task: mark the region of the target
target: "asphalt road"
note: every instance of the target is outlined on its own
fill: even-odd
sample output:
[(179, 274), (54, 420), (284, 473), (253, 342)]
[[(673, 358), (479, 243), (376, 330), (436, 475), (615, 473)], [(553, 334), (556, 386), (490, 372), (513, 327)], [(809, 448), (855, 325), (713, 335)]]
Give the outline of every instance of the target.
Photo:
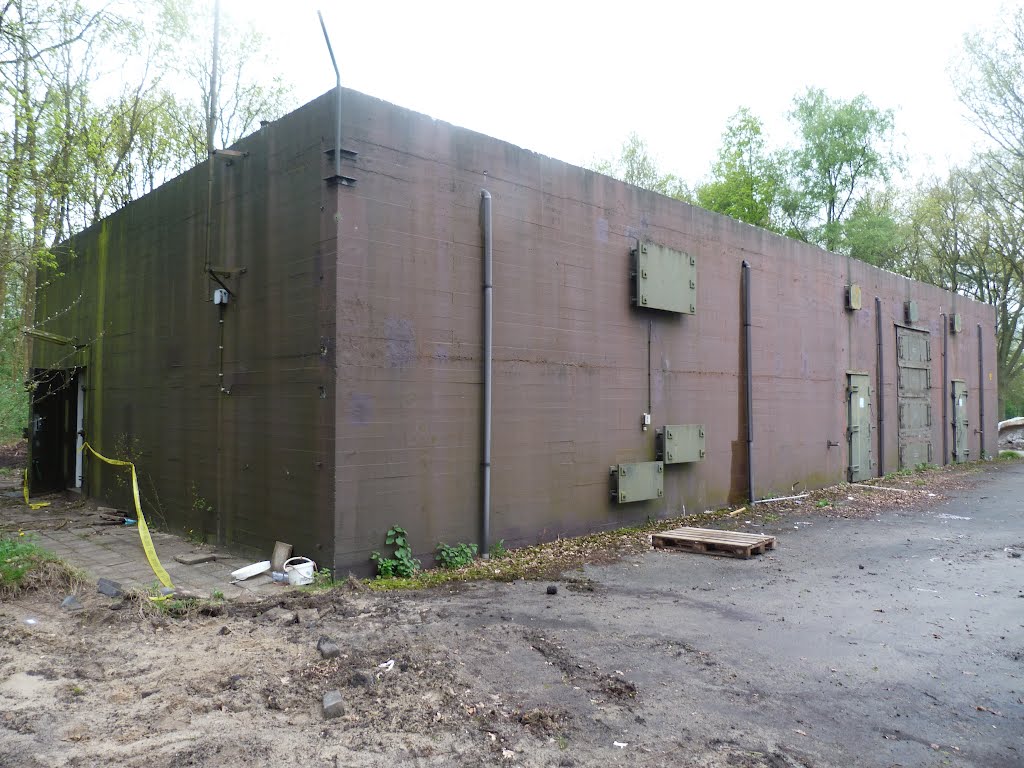
[[(586, 568), (582, 583), (562, 582), (557, 595), (547, 596), (543, 583), (483, 584), (425, 601), (437, 612), (421, 632), (459, 653), (467, 679), (529, 707), (564, 713), (576, 725), (560, 765), (627, 764), (821, 768), (825, 766), (1024, 766), (1024, 558), (1010, 557), (1007, 546), (1024, 553), (1024, 464), (987, 469), (978, 485), (928, 509), (887, 511), (872, 519), (786, 518), (773, 525), (780, 545), (773, 553), (747, 560), (655, 551), (614, 565)], [(623, 684), (609, 694), (608, 680)]]

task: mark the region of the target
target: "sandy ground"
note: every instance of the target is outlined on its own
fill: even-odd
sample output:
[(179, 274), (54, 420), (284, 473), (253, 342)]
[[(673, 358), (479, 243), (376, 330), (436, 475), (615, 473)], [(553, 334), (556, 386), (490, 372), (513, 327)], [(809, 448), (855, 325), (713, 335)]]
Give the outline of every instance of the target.
[[(60, 609), (62, 594), (36, 593), (0, 604), (0, 766), (325, 766), (519, 766), (660, 765), (756, 768), (823, 768), (827, 766), (1024, 766), (1024, 559), (1009, 556), (1024, 547), (1024, 465), (1006, 463), (948, 481), (942, 495), (919, 487), (887, 509), (835, 493), (835, 505), (817, 510), (791, 502), (759, 510), (761, 526), (779, 536), (779, 549), (748, 561), (652, 550), (564, 575), (550, 596), (545, 582), (480, 583), (405, 594), (371, 594), (344, 588), (321, 594), (292, 593), (271, 601), (229, 604), (218, 614), (174, 619), (142, 611), (137, 603), (85, 592), (79, 613)], [(342, 691), (345, 714), (325, 719), (320, 700), (332, 688)], [(265, 611), (279, 605), (305, 612), (300, 623), (277, 624)], [(323, 660), (315, 645), (324, 634), (341, 646), (340, 658)], [(749, 530), (758, 521), (742, 514), (734, 523)]]

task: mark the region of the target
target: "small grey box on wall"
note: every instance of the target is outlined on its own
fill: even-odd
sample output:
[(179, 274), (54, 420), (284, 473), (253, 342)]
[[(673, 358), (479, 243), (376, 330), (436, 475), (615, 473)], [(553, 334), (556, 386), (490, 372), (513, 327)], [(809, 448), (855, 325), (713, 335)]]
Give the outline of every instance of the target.
[(661, 461), (612, 465), (609, 469), (611, 484), (611, 499), (618, 503), (627, 503), (662, 498), (664, 494), (664, 466)]
[(643, 309), (654, 309), (683, 314), (696, 314), (696, 258), (692, 255), (653, 243), (639, 243), (631, 252), (631, 275), (632, 291), (631, 302), (637, 307)]
[(912, 300), (907, 300), (904, 304), (904, 319), (907, 324), (911, 324), (917, 322), (919, 318), (919, 314), (917, 302)]
[(846, 286), (845, 291), (845, 305), (847, 310), (854, 311), (862, 309), (862, 289), (860, 285), (854, 283)]
[(667, 464), (680, 463), (687, 463), (701, 461), (705, 456), (705, 432), (704, 425), (692, 425), (667, 425), (656, 431), (656, 458), (663, 461)]

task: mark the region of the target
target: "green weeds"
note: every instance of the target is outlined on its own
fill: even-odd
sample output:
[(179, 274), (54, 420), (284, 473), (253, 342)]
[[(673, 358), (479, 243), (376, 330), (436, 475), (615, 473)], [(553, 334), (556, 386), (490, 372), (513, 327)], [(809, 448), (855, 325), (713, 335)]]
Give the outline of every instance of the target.
[(461, 543), (451, 546), (442, 543), (438, 544), (436, 558), (441, 567), (448, 570), (456, 570), (472, 563), (476, 556), (478, 547), (474, 544)]
[(406, 530), (396, 525), (389, 529), (386, 536), (386, 544), (394, 546), (395, 550), (391, 557), (386, 558), (378, 551), (374, 551), (370, 558), (376, 565), (378, 578), (384, 579), (399, 578), (411, 578), (421, 569), (421, 562), (413, 557)]

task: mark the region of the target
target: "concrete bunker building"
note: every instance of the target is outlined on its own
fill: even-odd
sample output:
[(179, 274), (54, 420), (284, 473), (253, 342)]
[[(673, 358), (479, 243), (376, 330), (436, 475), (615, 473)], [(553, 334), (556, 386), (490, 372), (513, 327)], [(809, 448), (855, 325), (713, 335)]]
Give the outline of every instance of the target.
[[(323, 566), (366, 571), (390, 524), (405, 526), (417, 553), (428, 555), (440, 540), (526, 543), (739, 501), (865, 478), (905, 467), (985, 457), (996, 452), (994, 309), (976, 302), (348, 90), (325, 95), (213, 156), (213, 184), (203, 163), (74, 237), (59, 254), (59, 270), (40, 274), (34, 343), (30, 483), (33, 493), (70, 487), (115, 503), (128, 501), (115, 470), (78, 453), (84, 435), (100, 452), (137, 462), (145, 504), (169, 524), (236, 548), (265, 552), (279, 538)], [(492, 363), (485, 365), (487, 294), (492, 297)], [(334, 147), (336, 97), (341, 99), (341, 147)], [(492, 440), (486, 457), (484, 417), (489, 411)], [(487, 243), (494, 263), (485, 275)]]

